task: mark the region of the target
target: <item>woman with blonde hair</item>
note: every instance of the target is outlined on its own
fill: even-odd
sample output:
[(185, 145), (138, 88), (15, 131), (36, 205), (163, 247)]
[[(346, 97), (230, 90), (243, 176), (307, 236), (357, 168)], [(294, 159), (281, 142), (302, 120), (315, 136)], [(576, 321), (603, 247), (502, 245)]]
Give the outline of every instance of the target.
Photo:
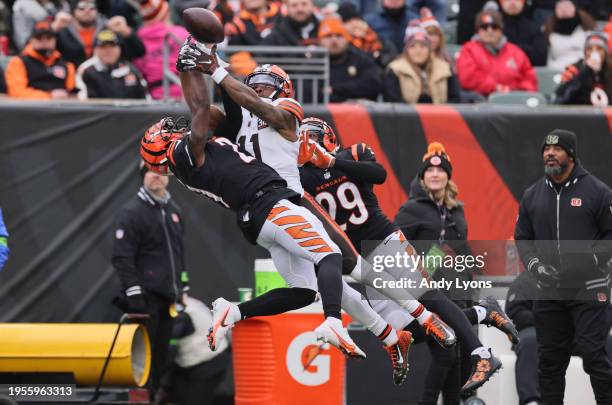
[(423, 28), (417, 27), (409, 27), (406, 32), (404, 52), (389, 64), (385, 72), (383, 83), (383, 97), (386, 102), (404, 102), (410, 104), (422, 103), (443, 104), (461, 101), (460, 90), (457, 78), (448, 62), (436, 56), (432, 48), (431, 38)]
[[(423, 252), (428, 255), (471, 254), (466, 242), (467, 236), (467, 225), (462, 204), (457, 199), (458, 188), (452, 179), (452, 167), (451, 160), (442, 144), (435, 141), (429, 145), (417, 178), (411, 183), (410, 198), (400, 209), (394, 221), (419, 252)], [(461, 365), (470, 367), (466, 353), (461, 353), (460, 349), (444, 349), (432, 341), (427, 341), (432, 358), (425, 380), (423, 393), (419, 404), (436, 404), (439, 394), (443, 394), (445, 404), (458, 404), (461, 386), (469, 371)], [(451, 268), (440, 267), (439, 269), (430, 269), (435, 280), (471, 279), (467, 271), (459, 272)], [(456, 290), (444, 290), (445, 294), (462, 309), (471, 306), (468, 293)]]

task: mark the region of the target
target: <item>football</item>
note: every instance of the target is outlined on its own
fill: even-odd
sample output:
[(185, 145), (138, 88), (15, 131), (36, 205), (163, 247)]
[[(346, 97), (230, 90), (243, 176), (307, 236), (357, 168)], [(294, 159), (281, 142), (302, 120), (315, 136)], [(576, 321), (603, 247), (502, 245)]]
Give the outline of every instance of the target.
[(221, 43), (224, 39), (224, 31), (221, 23), (214, 13), (206, 9), (198, 7), (192, 7), (183, 11), (182, 16), (184, 22), (187, 29), (194, 38), (200, 42), (205, 43)]

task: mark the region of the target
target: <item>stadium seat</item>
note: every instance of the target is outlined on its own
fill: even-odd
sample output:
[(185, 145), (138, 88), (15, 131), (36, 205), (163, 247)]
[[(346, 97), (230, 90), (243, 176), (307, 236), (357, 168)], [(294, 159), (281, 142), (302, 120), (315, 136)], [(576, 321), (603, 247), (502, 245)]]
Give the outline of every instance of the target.
[(497, 92), (490, 94), (488, 99), (489, 103), (496, 104), (524, 105), (533, 108), (546, 105), (547, 103), (546, 97), (542, 94), (537, 92), (529, 92), (516, 91), (507, 93)]
[(548, 101), (552, 101), (554, 95), (557, 87), (561, 81), (561, 76), (562, 72), (558, 70), (551, 69), (544, 67), (535, 67), (536, 72), (538, 81), (538, 89), (540, 93), (544, 94)]

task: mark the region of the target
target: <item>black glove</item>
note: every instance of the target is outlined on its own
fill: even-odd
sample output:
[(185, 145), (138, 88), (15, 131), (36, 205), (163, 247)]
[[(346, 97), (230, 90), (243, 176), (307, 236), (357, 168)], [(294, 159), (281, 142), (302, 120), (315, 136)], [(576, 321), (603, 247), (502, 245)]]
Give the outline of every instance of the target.
[(178, 54), (176, 64), (176, 68), (178, 72), (185, 72), (197, 69), (196, 66), (195, 58), (192, 54), (191, 45), (191, 37), (189, 35), (181, 47)]
[(559, 273), (557, 269), (551, 265), (546, 264), (539, 262), (533, 266), (533, 272), (537, 280), (537, 284), (538, 288), (555, 287), (559, 287)]
[(180, 67), (183, 71), (198, 70), (206, 74), (213, 75), (220, 66), (216, 50), (216, 44), (211, 48), (206, 47), (204, 44), (197, 42), (185, 43), (181, 48), (177, 62), (177, 69), (179, 69), (179, 61), (180, 63)]
[(127, 302), (126, 313), (130, 313), (141, 314), (147, 313), (145, 300), (143, 294), (135, 294), (133, 295), (127, 296)]

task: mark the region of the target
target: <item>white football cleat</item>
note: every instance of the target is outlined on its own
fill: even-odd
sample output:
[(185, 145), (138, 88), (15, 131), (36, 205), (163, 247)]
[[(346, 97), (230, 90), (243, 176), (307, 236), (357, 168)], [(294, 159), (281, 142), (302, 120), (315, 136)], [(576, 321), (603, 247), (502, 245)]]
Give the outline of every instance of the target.
[(316, 338), (319, 344), (329, 343), (337, 348), (348, 357), (352, 358), (365, 359), (366, 355), (355, 343), (350, 336), (347, 329), (343, 327), (342, 323), (339, 319), (328, 317), (320, 326), (315, 329)]
[(235, 322), (240, 321), (240, 312), (237, 306), (223, 298), (217, 298), (212, 305), (213, 321), (208, 333), (207, 337), (210, 349), (214, 352), (225, 336), (230, 328), (234, 326)]

